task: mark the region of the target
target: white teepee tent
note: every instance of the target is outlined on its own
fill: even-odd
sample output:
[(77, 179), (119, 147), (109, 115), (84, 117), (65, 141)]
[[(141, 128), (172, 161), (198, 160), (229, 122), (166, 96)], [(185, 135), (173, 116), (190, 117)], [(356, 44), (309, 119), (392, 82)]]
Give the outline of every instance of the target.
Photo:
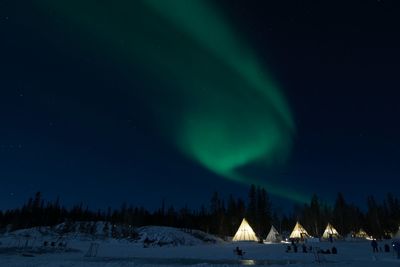
[(362, 229), (359, 230), (359, 231), (354, 234), (355, 239), (356, 238), (358, 238), (365, 239), (363, 238), (368, 239), (369, 237), (369, 235)]
[(291, 234), (290, 233), (290, 238), (293, 239), (301, 239), (310, 237), (306, 230), (303, 227), (299, 222), (297, 222)]
[(322, 236), (323, 239), (328, 239), (331, 235), (332, 237), (333, 238), (339, 238), (340, 236), (336, 229), (329, 223), (327, 224), (329, 225), (327, 225), (325, 230)]
[(236, 233), (233, 238), (232, 241), (258, 241), (258, 238), (257, 238), (255, 233), (244, 217), (242, 221), (242, 222)]
[(265, 242), (280, 242), (282, 240), (280, 235), (279, 233), (274, 226), (271, 226), (271, 228), (265, 240)]
[(400, 239), (400, 225), (399, 228), (397, 232), (396, 234), (395, 232), (395, 236), (394, 234), (393, 239)]

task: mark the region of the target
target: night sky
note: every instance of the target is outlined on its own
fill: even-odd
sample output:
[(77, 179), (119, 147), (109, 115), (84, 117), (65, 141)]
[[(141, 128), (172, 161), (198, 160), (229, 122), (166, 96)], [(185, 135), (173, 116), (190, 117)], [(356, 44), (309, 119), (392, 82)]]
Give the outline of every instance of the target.
[(389, 191), (399, 196), (400, 160), (399, 90), (400, 86), (400, 9), (390, 1), (240, 1), (236, 0), (202, 1), (165, 1), (149, 0), (135, 1), (71, 0), (49, 1), (0, 0), (0, 210), (20, 206), (37, 191), (41, 191), (46, 199), (55, 199), (58, 195), (66, 205), (83, 202), (94, 208), (118, 207), (124, 201), (151, 209), (159, 207), (163, 199), (170, 205), (197, 207), (208, 202), (213, 191), (245, 197), (250, 183), (260, 184), (270, 192), (276, 206), (284, 206), (308, 200), (314, 192), (330, 203), (339, 191), (350, 201), (363, 206), (366, 196), (372, 194), (381, 199)]

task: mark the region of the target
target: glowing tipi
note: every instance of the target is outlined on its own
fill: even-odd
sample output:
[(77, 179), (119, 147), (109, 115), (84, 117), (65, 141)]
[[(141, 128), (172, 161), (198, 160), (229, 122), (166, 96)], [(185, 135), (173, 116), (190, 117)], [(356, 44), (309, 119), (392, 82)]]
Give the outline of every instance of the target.
[(367, 238), (365, 239), (369, 238), (368, 234), (362, 229), (361, 229), (353, 235), (355, 236), (353, 237), (358, 238)]
[(271, 228), (265, 240), (265, 242), (279, 242), (281, 241), (281, 237), (279, 233), (274, 226), (271, 226)]
[(331, 235), (333, 237), (331, 238), (336, 238), (336, 239), (340, 237), (340, 236), (336, 229), (329, 223), (328, 224), (322, 236), (323, 239), (329, 239)]
[(244, 217), (242, 221), (242, 222), (236, 233), (233, 238), (232, 241), (258, 241), (258, 238), (257, 238), (255, 233)]
[(301, 239), (310, 237), (306, 230), (303, 227), (299, 222), (297, 222), (291, 234), (290, 233), (290, 238), (293, 239)]
[(395, 236), (394, 234), (393, 239), (400, 239), (400, 225), (399, 228), (397, 232), (396, 234), (395, 232)]

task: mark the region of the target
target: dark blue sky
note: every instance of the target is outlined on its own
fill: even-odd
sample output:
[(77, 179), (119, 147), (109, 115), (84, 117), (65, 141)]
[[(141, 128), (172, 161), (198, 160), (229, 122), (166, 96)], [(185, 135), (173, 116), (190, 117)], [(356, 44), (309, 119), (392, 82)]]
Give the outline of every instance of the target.
[[(37, 191), (42, 191), (45, 198), (54, 199), (57, 195), (68, 205), (82, 201), (93, 207), (117, 206), (124, 201), (151, 208), (158, 207), (164, 197), (168, 204), (196, 206), (207, 203), (214, 190), (245, 197), (248, 188), (216, 176), (183, 156), (165, 141), (152, 125), (151, 118), (141, 100), (142, 88), (147, 86), (146, 80), (134, 72), (127, 76), (123, 64), (116, 64), (95, 50), (88, 49), (81, 44), (82, 36), (60, 27), (60, 23), (40, 13), (22, 0), (0, 2), (0, 52), (0, 209), (18, 206)], [(223, 1), (219, 1), (217, 6), (225, 15), (269, 68), (284, 90), (294, 115), (297, 131), (291, 156), (286, 164), (278, 170), (262, 170), (288, 186), (295, 184), (298, 189), (311, 194), (315, 192), (325, 200), (332, 200), (338, 191), (344, 192), (346, 198), (359, 204), (371, 193), (379, 197), (390, 191), (399, 197), (398, 181), (400, 176), (399, 161), (400, 157), (399, 92), (400, 46), (398, 9), (389, 1), (376, 1)], [(287, 205), (283, 200), (275, 199), (276, 205)]]

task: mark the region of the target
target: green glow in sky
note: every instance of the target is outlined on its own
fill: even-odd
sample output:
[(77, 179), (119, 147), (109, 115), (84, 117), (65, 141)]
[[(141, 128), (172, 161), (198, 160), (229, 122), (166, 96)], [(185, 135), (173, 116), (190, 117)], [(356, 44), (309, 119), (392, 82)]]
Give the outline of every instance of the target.
[(212, 6), (201, 0), (175, 0), (171, 1), (155, 0), (130, 1), (126, 0), (105, 1), (93, 0), (40, 0), (40, 8), (49, 14), (58, 18), (59, 23), (84, 37), (82, 41), (95, 52), (112, 59), (124, 65), (126, 70), (133, 70), (143, 72), (143, 77), (151, 77), (153, 85), (134, 89), (144, 91), (146, 96), (144, 100), (154, 116), (154, 122), (167, 139), (171, 141), (182, 153), (218, 175), (242, 183), (257, 183), (266, 187), (268, 191), (277, 195), (305, 202), (305, 197), (275, 183), (268, 182), (268, 177), (251, 178), (241, 173), (238, 169), (251, 165), (270, 166), (285, 159), (290, 151), (294, 129), (294, 125), (289, 109), (283, 96), (254, 53), (233, 30), (226, 19)]

